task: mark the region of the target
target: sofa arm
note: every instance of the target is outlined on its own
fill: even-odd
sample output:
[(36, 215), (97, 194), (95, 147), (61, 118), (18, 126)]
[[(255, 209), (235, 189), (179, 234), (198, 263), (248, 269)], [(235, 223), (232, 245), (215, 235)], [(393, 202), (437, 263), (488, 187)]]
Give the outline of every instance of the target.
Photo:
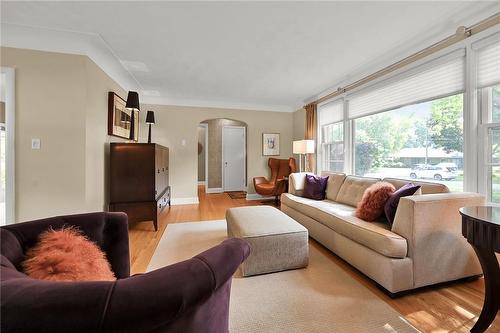
[[(201, 308), (206, 306), (205, 302), (218, 292), (219, 287), (230, 285), (232, 276), (241, 263), (245, 260), (249, 253), (249, 244), (243, 240), (237, 239), (230, 239), (188, 260), (181, 262), (144, 274), (117, 281), (104, 318), (103, 327), (103, 332), (141, 332), (160, 331), (160, 328), (171, 325), (185, 314), (202, 312)], [(218, 294), (229, 302), (229, 288)], [(218, 311), (214, 308), (205, 310), (213, 315)], [(216, 320), (221, 318), (211, 318)]]
[(301, 196), (303, 192), (306, 174), (312, 174), (314, 173), (306, 172), (301, 172), (297, 173), (291, 173), (289, 176), (289, 184), (288, 193), (299, 196)]
[(401, 198), (397, 210), (392, 231), (406, 238), (408, 245), (408, 256), (413, 260), (413, 270), (415, 287), (452, 280), (474, 275), (481, 274), (481, 268), (471, 247), (461, 233), (461, 217), (458, 209), (465, 206), (484, 205), (486, 198), (476, 193), (467, 193), (445, 193), (409, 196)]
[(92, 241), (96, 243), (105, 253), (117, 278), (124, 278), (129, 276), (130, 272), (129, 244), (128, 233), (128, 223), (127, 214), (121, 213), (94, 212), (94, 213), (79, 214), (53, 217), (27, 222), (14, 224), (3, 227), (15, 235), (22, 247), (24, 252), (35, 245), (38, 240), (39, 235), (50, 228), (59, 229), (65, 226), (75, 226)]

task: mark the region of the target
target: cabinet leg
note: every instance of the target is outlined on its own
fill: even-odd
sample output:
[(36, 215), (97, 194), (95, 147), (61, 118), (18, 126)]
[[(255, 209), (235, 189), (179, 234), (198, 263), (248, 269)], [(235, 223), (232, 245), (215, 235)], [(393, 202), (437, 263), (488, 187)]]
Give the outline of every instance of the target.
[(158, 220), (156, 217), (153, 221), (155, 231), (158, 231)]

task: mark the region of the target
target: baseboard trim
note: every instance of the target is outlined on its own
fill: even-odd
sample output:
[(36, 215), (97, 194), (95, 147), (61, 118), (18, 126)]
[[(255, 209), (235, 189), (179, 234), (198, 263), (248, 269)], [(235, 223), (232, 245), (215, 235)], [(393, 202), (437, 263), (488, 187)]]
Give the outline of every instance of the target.
[(207, 188), (206, 191), (206, 193), (220, 193), (224, 192), (223, 188)]
[(171, 205), (181, 205), (194, 204), (198, 204), (199, 202), (199, 201), (198, 197), (187, 197), (183, 198), (172, 198), (171, 201)]
[(205, 185), (205, 181), (198, 181), (198, 185)]
[(251, 194), (247, 193), (246, 198), (246, 200), (250, 200), (248, 201), (255, 200), (275, 200), (275, 197), (271, 196), (263, 196), (259, 194), (255, 193)]

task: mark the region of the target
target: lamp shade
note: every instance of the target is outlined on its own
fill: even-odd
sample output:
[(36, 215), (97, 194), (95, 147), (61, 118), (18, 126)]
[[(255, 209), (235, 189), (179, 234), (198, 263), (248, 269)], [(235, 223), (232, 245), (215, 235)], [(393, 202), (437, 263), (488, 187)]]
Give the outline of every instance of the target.
[(155, 123), (154, 112), (152, 111), (147, 111), (146, 120), (145, 122), (148, 124), (153, 124)]
[(302, 140), (304, 141), (305, 149), (305, 154), (313, 154), (315, 151), (315, 141), (313, 140)]
[(293, 141), (293, 154), (310, 154), (315, 152), (315, 141), (313, 140), (299, 140), (297, 141)]
[(129, 91), (126, 103), (126, 108), (132, 110), (140, 110), (139, 101), (139, 96), (137, 92), (133, 91)]
[(299, 140), (297, 141), (293, 141), (293, 154), (305, 154), (305, 151), (306, 149), (304, 140)]

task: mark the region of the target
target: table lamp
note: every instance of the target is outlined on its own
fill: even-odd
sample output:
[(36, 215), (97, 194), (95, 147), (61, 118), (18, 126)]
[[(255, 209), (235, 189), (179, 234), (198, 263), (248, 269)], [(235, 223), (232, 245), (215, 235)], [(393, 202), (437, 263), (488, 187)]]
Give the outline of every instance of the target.
[(131, 111), (130, 122), (131, 120), (129, 139), (135, 141), (135, 111), (139, 111), (140, 110), (139, 101), (139, 96), (137, 92), (133, 91), (129, 91), (128, 94), (127, 98), (126, 105), (125, 107)]
[(147, 123), (149, 127), (148, 134), (148, 143), (151, 143), (151, 125), (154, 124), (155, 124), (154, 112), (152, 111), (147, 111), (146, 120), (146, 125)]

